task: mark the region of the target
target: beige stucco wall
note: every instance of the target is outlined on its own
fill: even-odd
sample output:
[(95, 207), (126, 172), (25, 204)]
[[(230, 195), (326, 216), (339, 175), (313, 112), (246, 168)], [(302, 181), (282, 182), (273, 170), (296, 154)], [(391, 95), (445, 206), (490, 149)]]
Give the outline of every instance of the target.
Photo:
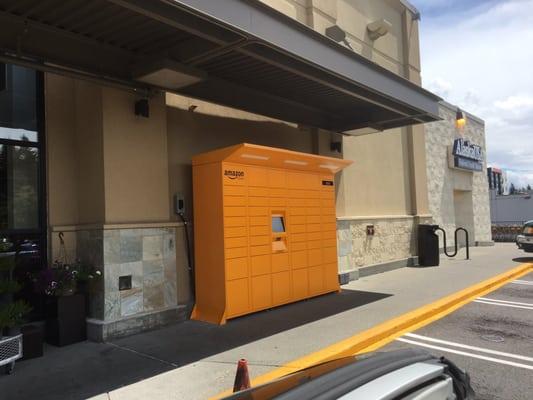
[(165, 98), (163, 94), (156, 95), (150, 98), (150, 118), (134, 116), (134, 103), (138, 99), (133, 93), (110, 88), (103, 88), (102, 96), (105, 179), (105, 223), (122, 223), (168, 221), (169, 217), (168, 194), (167, 128)]
[[(327, 28), (333, 25), (339, 25), (347, 34), (347, 40), (355, 51), (387, 69), (403, 76), (406, 71), (404, 64), (411, 64), (415, 76), (414, 81), (419, 80), (420, 68), (418, 42), (418, 21), (412, 22), (412, 13), (398, 0), (262, 0), (262, 2), (323, 34)], [(368, 24), (382, 18), (386, 19), (392, 26), (388, 34), (376, 40), (371, 40), (366, 29)], [(412, 45), (406, 46), (407, 37)]]
[(407, 134), (404, 129), (395, 129), (381, 133), (357, 137), (343, 137), (343, 158), (354, 160), (353, 164), (342, 172), (342, 182), (337, 199), (337, 216), (394, 215), (406, 215), (411, 213), (411, 200), (408, 156), (409, 157)]
[(302, 23), (307, 25), (311, 25), (311, 16), (309, 13), (309, 6), (312, 0), (260, 0), (264, 3), (282, 13)]
[(46, 73), (46, 121), (47, 127), (48, 192), (49, 224), (53, 226), (64, 225), (103, 224), (169, 221), (166, 107), (164, 94), (157, 95), (150, 99), (150, 118), (136, 117), (133, 112), (136, 97), (134, 93), (100, 86), (90, 83)]
[[(101, 223), (104, 219), (103, 162), (101, 98), (99, 87), (93, 84), (52, 74), (45, 74), (45, 102), (47, 181), (48, 224), (52, 228), (56, 226)], [(67, 261), (72, 261), (76, 255), (76, 235), (71, 232), (64, 232)], [(58, 235), (50, 233), (50, 261), (65, 257), (65, 252), (60, 252)]]
[(75, 81), (75, 110), (76, 124), (73, 132), (76, 136), (76, 148), (73, 152), (76, 156), (78, 174), (77, 179), (78, 211), (79, 215), (77, 224), (86, 224), (100, 223), (105, 220), (104, 177), (102, 124), (102, 98), (101, 87), (84, 81)]
[(75, 223), (78, 221), (77, 164), (76, 148), (75, 121), (75, 104), (74, 100), (75, 80), (67, 79), (51, 74), (45, 74), (45, 108), (47, 160), (47, 168), (48, 218), (49, 224), (56, 225)]
[(51, 74), (45, 74), (45, 102), (47, 143), (48, 203), (49, 208), (48, 217), (50, 225), (83, 224), (102, 222), (104, 217), (103, 176), (102, 118), (100, 88), (92, 84)]
[(191, 160), (192, 156), (204, 152), (245, 142), (262, 145), (271, 146), (310, 153), (312, 153), (314, 145), (313, 136), (309, 131), (298, 129), (285, 124), (268, 121), (258, 121), (219, 117), (167, 107), (168, 141), (168, 156), (169, 202), (172, 219), (177, 220), (172, 209), (172, 196), (179, 192), (185, 195), (187, 214), (191, 218), (192, 184), (192, 173)]

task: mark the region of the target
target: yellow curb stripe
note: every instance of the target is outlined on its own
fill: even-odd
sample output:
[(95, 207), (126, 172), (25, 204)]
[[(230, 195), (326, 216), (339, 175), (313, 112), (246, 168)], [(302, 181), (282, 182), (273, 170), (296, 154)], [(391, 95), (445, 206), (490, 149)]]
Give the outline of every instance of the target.
[[(533, 271), (533, 264), (521, 264), (521, 265), (503, 273), (476, 284), (431, 303), (382, 323), (362, 332), (295, 360), (291, 361), (286, 364), (252, 380), (252, 386), (260, 385), (283, 376), (316, 364), (344, 357), (356, 355), (361, 353), (374, 351), (408, 332), (416, 330), (449, 314), (478, 297), (482, 296), (499, 288), (509, 282)], [(211, 399), (219, 399), (229, 395), (232, 391), (224, 391)]]

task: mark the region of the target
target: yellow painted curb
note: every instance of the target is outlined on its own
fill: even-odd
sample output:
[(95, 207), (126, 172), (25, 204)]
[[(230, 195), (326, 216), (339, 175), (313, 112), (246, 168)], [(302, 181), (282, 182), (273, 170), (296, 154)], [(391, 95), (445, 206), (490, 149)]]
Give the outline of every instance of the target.
[[(282, 366), (256, 378), (251, 382), (252, 386), (256, 386), (319, 363), (376, 350), (406, 333), (417, 329), (443, 317), (475, 299), (497, 289), (512, 280), (516, 279), (533, 271), (533, 264), (522, 264), (517, 267), (440, 299), (436, 301), (382, 323), (360, 333), (310, 354), (289, 362)], [(226, 391), (212, 398), (219, 399), (229, 395), (232, 391)]]

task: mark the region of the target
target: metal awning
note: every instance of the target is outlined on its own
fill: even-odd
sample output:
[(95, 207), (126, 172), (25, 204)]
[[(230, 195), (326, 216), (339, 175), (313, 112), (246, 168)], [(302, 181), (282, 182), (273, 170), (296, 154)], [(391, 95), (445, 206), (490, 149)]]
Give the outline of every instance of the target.
[(404, 79), (256, 0), (0, 0), (0, 59), (9, 62), (146, 91), (156, 88), (288, 121), (340, 132), (367, 127), (379, 130), (437, 120), (439, 97)]

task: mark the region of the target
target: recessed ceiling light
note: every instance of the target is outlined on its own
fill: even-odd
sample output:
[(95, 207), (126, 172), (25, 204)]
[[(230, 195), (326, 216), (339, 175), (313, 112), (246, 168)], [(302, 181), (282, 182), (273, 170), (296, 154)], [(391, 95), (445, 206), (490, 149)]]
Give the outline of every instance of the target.
[(205, 79), (206, 79), (206, 74), (202, 71), (168, 60), (160, 60), (140, 67), (134, 71), (133, 76), (135, 80), (163, 88), (174, 90), (194, 84)]

